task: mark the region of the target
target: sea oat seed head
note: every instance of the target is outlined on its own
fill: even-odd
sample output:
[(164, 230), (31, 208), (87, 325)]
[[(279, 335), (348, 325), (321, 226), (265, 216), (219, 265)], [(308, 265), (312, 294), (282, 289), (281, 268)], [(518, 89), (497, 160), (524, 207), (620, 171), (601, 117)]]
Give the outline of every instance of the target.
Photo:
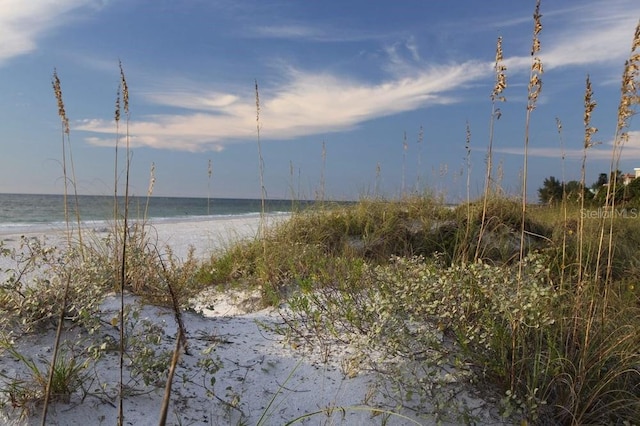
[(618, 110), (618, 128), (621, 129), (628, 127), (628, 121), (630, 117), (634, 115), (634, 106), (640, 103), (640, 96), (638, 93), (638, 87), (640, 75), (640, 54), (634, 53), (636, 48), (640, 45), (640, 22), (637, 27), (632, 46), (630, 58), (625, 63), (622, 80), (621, 91), (621, 98)]
[(592, 135), (596, 133), (599, 130), (596, 128), (591, 126), (591, 115), (597, 104), (593, 99), (593, 93), (592, 86), (589, 75), (587, 75), (585, 87), (584, 106), (584, 125), (585, 129), (584, 144), (584, 148), (587, 149), (591, 148), (594, 144), (592, 141)]
[(536, 55), (540, 50), (541, 45), (538, 36), (542, 29), (541, 18), (542, 16), (539, 11), (540, 7), (540, 0), (537, 0), (534, 15), (534, 26), (532, 48), (531, 52), (532, 60), (530, 78), (528, 86), (528, 99), (527, 110), (531, 111), (535, 109), (537, 100), (542, 89), (542, 81), (540, 77), (544, 71), (541, 59)]
[(541, 91), (542, 87), (542, 81), (536, 73), (532, 73), (529, 84), (529, 89), (528, 100), (529, 102), (527, 108), (531, 110), (535, 109), (535, 105)]
[(120, 103), (121, 92), (120, 85), (119, 85), (117, 90), (117, 94), (115, 106), (115, 121), (117, 124), (120, 120), (121, 110), (121, 101)]
[(640, 48), (640, 20), (636, 26), (634, 38), (632, 45), (632, 50), (630, 51), (634, 52), (637, 48)]
[(63, 130), (65, 134), (70, 134), (69, 121), (67, 117), (62, 96), (61, 84), (59, 78), (57, 74), (57, 70), (54, 68), (52, 80), (52, 84), (55, 96), (57, 101), (58, 111), (58, 115), (60, 116), (63, 126)]
[(129, 115), (129, 95), (128, 86), (121, 61), (119, 61), (119, 65), (121, 81), (122, 99), (123, 103), (123, 107), (125, 114)]
[(503, 58), (502, 41), (503, 40), (502, 36), (499, 36), (497, 40), (496, 55), (495, 62), (497, 63), (501, 62)]
[(151, 168), (150, 171), (150, 177), (148, 190), (147, 195), (150, 196), (152, 195), (154, 187), (156, 181), (155, 174), (155, 162), (152, 162)]
[(534, 22), (533, 41), (531, 54), (532, 56), (536, 53), (540, 51), (540, 42), (538, 36), (542, 29), (542, 25), (541, 20), (542, 15), (539, 13), (540, 5), (540, 0), (536, 1), (536, 5), (533, 17), (534, 18)]
[(505, 72), (507, 68), (502, 62), (503, 58), (502, 41), (502, 37), (498, 37), (497, 41), (496, 50), (496, 55), (494, 68), (496, 75), (496, 79), (494, 87), (491, 96), (492, 101), (498, 100), (502, 102), (507, 101), (505, 97), (500, 95), (507, 86), (506, 76)]
[(469, 155), (471, 151), (470, 142), (471, 144), (471, 134), (470, 125), (467, 119), (466, 126), (466, 139), (465, 146), (467, 153), (467, 155)]
[(259, 89), (257, 79), (255, 81), (255, 89), (256, 109), (256, 120), (259, 121), (260, 106), (259, 95)]

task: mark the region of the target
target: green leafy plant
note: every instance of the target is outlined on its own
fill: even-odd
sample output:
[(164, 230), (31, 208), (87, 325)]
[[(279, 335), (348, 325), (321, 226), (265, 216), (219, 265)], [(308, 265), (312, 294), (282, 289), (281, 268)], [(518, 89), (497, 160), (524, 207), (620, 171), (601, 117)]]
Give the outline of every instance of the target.
[(85, 394), (85, 386), (89, 377), (87, 373), (88, 360), (80, 358), (75, 354), (61, 351), (51, 372), (51, 365), (42, 362), (38, 362), (18, 351), (11, 340), (4, 337), (0, 341), (0, 348), (4, 349), (14, 360), (18, 361), (22, 368), (22, 372), (17, 372), (13, 376), (0, 371), (0, 377), (5, 383), (0, 389), (0, 393), (5, 395), (5, 403), (9, 403), (13, 408), (22, 409), (25, 416), (38, 403), (45, 399), (50, 373), (52, 378), (50, 383), (49, 396), (52, 399), (68, 402), (73, 394)]

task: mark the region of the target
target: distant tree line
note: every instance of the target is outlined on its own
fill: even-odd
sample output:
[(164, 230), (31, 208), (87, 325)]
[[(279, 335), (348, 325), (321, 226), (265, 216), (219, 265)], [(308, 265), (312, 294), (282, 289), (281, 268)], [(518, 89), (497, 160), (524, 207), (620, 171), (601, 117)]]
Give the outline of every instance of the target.
[(597, 180), (589, 186), (584, 186), (578, 181), (573, 180), (564, 183), (553, 176), (544, 179), (543, 185), (538, 189), (539, 201), (544, 204), (556, 204), (562, 202), (563, 198), (570, 202), (579, 202), (583, 196), (587, 205), (605, 205), (609, 183), (614, 181), (615, 176), (615, 192), (611, 195), (615, 197), (616, 204), (636, 205), (640, 207), (640, 178), (631, 179), (626, 185), (624, 182), (624, 175), (619, 170), (610, 176), (606, 173), (600, 173)]

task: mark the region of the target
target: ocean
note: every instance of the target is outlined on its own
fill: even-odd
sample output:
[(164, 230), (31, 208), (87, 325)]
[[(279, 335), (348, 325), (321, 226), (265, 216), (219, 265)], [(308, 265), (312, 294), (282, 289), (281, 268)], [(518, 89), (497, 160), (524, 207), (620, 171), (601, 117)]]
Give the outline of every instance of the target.
[[(131, 197), (129, 201), (129, 220), (149, 219), (154, 222), (163, 222), (192, 221), (243, 216), (258, 216), (261, 211), (261, 199), (241, 199), (162, 197)], [(0, 194), (0, 235), (27, 232), (39, 232), (63, 227), (65, 221), (64, 197), (59, 195), (7, 194)], [(109, 196), (78, 195), (78, 203), (81, 222), (87, 226), (101, 228), (114, 221), (114, 197)], [(272, 214), (282, 214), (289, 213), (294, 209), (312, 207), (315, 201), (269, 200), (265, 200), (265, 212)], [(69, 196), (67, 201), (70, 222), (76, 223), (76, 204), (74, 196)], [(122, 216), (124, 203), (123, 199), (119, 197), (119, 214)]]

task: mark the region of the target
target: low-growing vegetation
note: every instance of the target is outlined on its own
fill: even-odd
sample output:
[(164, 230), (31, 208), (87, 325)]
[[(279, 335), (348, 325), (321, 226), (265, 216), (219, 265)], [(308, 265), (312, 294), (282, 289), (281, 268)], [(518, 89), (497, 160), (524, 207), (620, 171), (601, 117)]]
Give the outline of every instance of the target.
[[(479, 229), (479, 215), (472, 216), (468, 229), (465, 205), (452, 209), (419, 197), (396, 202), (368, 201), (353, 207), (299, 214), (262, 240), (239, 245), (203, 266), (199, 279), (220, 284), (261, 285), (267, 303), (287, 296), (294, 317), (287, 320), (292, 330), (280, 330), (291, 338), (329, 352), (333, 339), (346, 340), (360, 348), (360, 361), (369, 360), (369, 367), (393, 377), (404, 377), (393, 397), (403, 405), (408, 394), (421, 402), (433, 397), (435, 387), (447, 388), (435, 368), (444, 365), (467, 365), (469, 382), (489, 392), (501, 391), (506, 414), (516, 412), (533, 422), (554, 418), (560, 424), (610, 423), (625, 419), (631, 421), (640, 415), (640, 336), (635, 331), (640, 324), (640, 294), (635, 285), (640, 278), (635, 252), (640, 224), (632, 220), (617, 218), (614, 228), (623, 238), (616, 239), (614, 273), (606, 291), (593, 270), (598, 240), (598, 220), (589, 221), (583, 242), (586, 262), (582, 266), (585, 279), (578, 284), (577, 246), (576, 232), (572, 225), (580, 211), (573, 210), (565, 224), (560, 207), (532, 207), (526, 226), (531, 241), (526, 258), (519, 262), (517, 202), (506, 199), (491, 199), (480, 258), (472, 260)], [(393, 370), (386, 363), (389, 359), (402, 360)], [(422, 374), (403, 372), (410, 365), (421, 370)]]
[[(506, 76), (500, 37), (496, 49), (496, 84), (492, 93), (491, 132), (484, 194), (453, 207), (427, 195), (403, 196), (396, 200), (366, 199), (347, 205), (324, 202), (314, 209), (296, 212), (273, 228), (262, 225), (257, 238), (236, 243), (200, 262), (190, 253), (185, 260), (177, 260), (169, 247), (159, 247), (146, 218), (133, 225), (129, 222), (128, 185), (125, 181), (124, 211), (118, 210), (118, 177), (115, 183), (113, 228), (103, 237), (82, 231), (78, 204), (75, 213), (77, 228), (67, 211), (66, 246), (53, 248), (46, 240), (24, 238), (16, 249), (0, 245), (4, 267), (0, 276), (0, 357), (13, 359), (19, 367), (0, 370), (0, 404), (29, 416), (43, 405), (42, 422), (46, 423), (48, 403), (93, 396), (117, 408), (121, 425), (126, 397), (164, 389), (163, 424), (180, 355), (190, 351), (181, 315), (195, 295), (208, 288), (260, 290), (263, 306), (280, 306), (282, 326), (267, 325), (301, 350), (316, 351), (329, 358), (337, 341), (353, 348), (340, 367), (347, 378), (367, 369), (382, 378), (374, 392), (384, 396), (383, 403), (371, 404), (372, 416), (407, 411), (439, 421), (475, 423), (478, 409), (454, 397), (467, 392), (498, 403), (504, 421), (525, 424), (635, 424), (640, 417), (640, 267), (637, 252), (640, 242), (639, 218), (619, 213), (635, 200), (622, 195), (616, 172), (630, 117), (638, 103), (640, 24), (623, 75), (622, 94), (608, 186), (599, 189), (598, 204), (585, 203), (584, 162), (581, 181), (568, 186), (555, 179), (546, 180), (540, 193), (545, 205), (527, 203), (527, 158), (529, 123), (542, 87), (538, 34), (543, 29), (537, 1), (526, 119), (525, 158), (521, 196), (505, 196), (496, 185), (492, 168), (493, 127), (498, 118), (496, 103), (505, 101)], [(205, 372), (204, 389), (230, 412), (239, 411), (242, 397), (231, 387), (222, 393), (213, 391), (221, 361), (209, 347), (194, 366)], [(137, 294), (145, 303), (169, 307), (176, 323), (174, 351), (160, 351), (159, 344), (166, 337), (164, 328), (139, 316), (139, 308), (126, 297)], [(51, 359), (35, 359), (18, 349), (18, 340), (56, 329)], [(75, 177), (65, 175), (69, 130), (58, 75), (54, 72), (53, 85), (61, 118), (65, 191), (75, 194)], [(121, 375), (117, 383), (105, 382), (97, 371), (102, 359), (119, 355)], [(590, 113), (595, 107), (588, 78), (585, 96), (585, 160), (591, 141)], [(115, 121), (120, 126), (121, 105), (128, 121), (128, 90), (122, 66)], [(107, 313), (100, 309), (106, 297), (116, 297), (118, 308)], [(129, 135), (126, 131), (125, 177), (129, 177)], [(257, 125), (261, 175), (263, 162)], [(596, 215), (584, 208), (597, 205)], [(260, 111), (256, 81), (257, 120)], [(302, 414), (301, 419), (326, 411)], [(116, 177), (119, 172), (116, 140)], [(183, 383), (193, 378), (185, 372)]]
[[(190, 298), (206, 287), (261, 289), (264, 307), (287, 301), (286, 326), (275, 330), (302, 349), (330, 354), (335, 341), (347, 342), (356, 350), (342, 367), (346, 376), (372, 370), (395, 385), (378, 388), (390, 405), (379, 409), (394, 410), (409, 408), (441, 420), (473, 422), (473, 407), (450, 405), (459, 392), (474, 392), (499, 402), (506, 418), (522, 417), (533, 423), (554, 419), (560, 424), (632, 422), (640, 413), (640, 334), (640, 293), (635, 284), (640, 278), (635, 252), (640, 234), (640, 225), (634, 220), (617, 218), (613, 228), (625, 238), (616, 239), (614, 272), (609, 283), (593, 275), (592, 266), (597, 248), (597, 220), (586, 222), (589, 238), (582, 238), (585, 263), (578, 283), (576, 210), (571, 211), (565, 224), (560, 206), (531, 208), (526, 226), (531, 238), (526, 258), (518, 262), (517, 201), (494, 198), (489, 203), (484, 238), (478, 239), (482, 203), (474, 203), (467, 218), (467, 206), (449, 207), (423, 196), (396, 201), (366, 200), (356, 204), (299, 212), (260, 238), (236, 243), (203, 263), (190, 258), (180, 263), (148, 241), (130, 248), (130, 261), (143, 276), (131, 276), (125, 288), (151, 303), (173, 306), (169, 283), (174, 285), (180, 310), (188, 308)], [(64, 395), (96, 393), (86, 386), (101, 357), (118, 349), (117, 334), (104, 341), (105, 331), (118, 324), (118, 317), (106, 318), (97, 311), (104, 296), (113, 292), (114, 261), (106, 255), (109, 238), (86, 245), (83, 257), (75, 250), (61, 252), (38, 240), (25, 240), (26, 255), (4, 249), (3, 255), (16, 261), (5, 273), (2, 288), (2, 347), (31, 372), (26, 376), (5, 377), (1, 391), (6, 404), (31, 410), (44, 396), (47, 365), (16, 352), (13, 345), (19, 335), (54, 328), (66, 281), (72, 277), (64, 321), (80, 332), (58, 358), (52, 395), (64, 402)], [(165, 383), (172, 353), (155, 350), (163, 331), (143, 320), (129, 306), (125, 311), (125, 361), (128, 369), (127, 392), (131, 395)], [(113, 398), (114, 384), (103, 384), (101, 398)], [(477, 260), (473, 258), (478, 240), (483, 247)], [(213, 358), (211, 375), (220, 367)], [(446, 373), (455, 365), (455, 377)]]

